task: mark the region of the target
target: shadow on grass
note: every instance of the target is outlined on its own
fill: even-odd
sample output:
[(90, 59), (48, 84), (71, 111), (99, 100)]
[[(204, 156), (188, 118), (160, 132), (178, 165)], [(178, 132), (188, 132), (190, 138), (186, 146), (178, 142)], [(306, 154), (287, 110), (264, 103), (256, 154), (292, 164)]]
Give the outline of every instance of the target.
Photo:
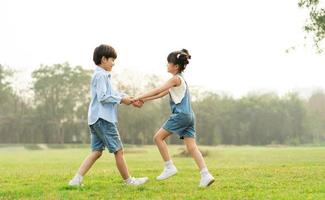
[(59, 191), (85, 191), (90, 190), (90, 188), (85, 186), (61, 186), (59, 189)]
[[(188, 152), (186, 148), (179, 148), (179, 150), (180, 152), (176, 154), (172, 155), (175, 157), (191, 157), (190, 153)], [(210, 153), (209, 150), (203, 150), (199, 149), (199, 150), (201, 153), (203, 157), (207, 157)]]

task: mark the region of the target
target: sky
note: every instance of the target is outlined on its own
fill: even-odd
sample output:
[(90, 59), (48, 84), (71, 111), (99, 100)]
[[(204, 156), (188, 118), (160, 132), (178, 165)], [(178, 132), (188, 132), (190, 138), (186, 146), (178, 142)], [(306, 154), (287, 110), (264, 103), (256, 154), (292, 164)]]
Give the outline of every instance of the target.
[[(188, 49), (192, 56), (185, 73), (186, 81), (193, 86), (198, 86), (221, 93), (225, 93), (239, 97), (253, 91), (273, 91), (279, 94), (295, 91), (306, 92), (316, 89), (325, 88), (325, 80), (324, 55), (317, 54), (310, 39), (304, 40), (305, 35), (303, 28), (308, 13), (298, 7), (298, 0), (251, 0), (243, 1), (239, 0), (227, 1), (205, 0), (198, 1), (190, 0), (136, 0), (105, 1), (97, 0), (88, 1), (40, 0), (0, 0), (0, 64), (8, 66), (17, 72), (17, 77), (12, 83), (18, 87), (25, 88), (30, 84), (30, 73), (42, 64), (49, 65), (59, 63), (68, 62), (72, 65), (80, 65), (88, 69), (94, 69), (92, 58), (94, 48), (102, 43), (111, 45), (116, 49), (118, 56), (114, 70), (120, 73), (124, 70), (144, 74), (156, 74), (166, 79), (170, 76), (166, 71), (167, 56), (170, 52), (184, 48)], [(287, 54), (286, 49), (296, 47)]]

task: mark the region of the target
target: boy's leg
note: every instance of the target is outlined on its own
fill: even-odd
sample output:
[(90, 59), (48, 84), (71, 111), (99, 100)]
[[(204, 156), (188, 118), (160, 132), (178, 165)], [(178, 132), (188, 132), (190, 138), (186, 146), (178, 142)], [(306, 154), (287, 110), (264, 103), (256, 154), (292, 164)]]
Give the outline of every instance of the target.
[(124, 157), (123, 149), (121, 149), (119, 150), (114, 153), (115, 157), (116, 165), (123, 179), (126, 180), (130, 177), (126, 163)]
[(88, 155), (82, 163), (78, 171), (78, 173), (82, 176), (84, 176), (92, 166), (99, 157), (101, 157), (102, 153), (102, 151), (94, 151)]
[(72, 180), (70, 180), (69, 185), (72, 186), (76, 186), (81, 185), (83, 178), (83, 177), (89, 170), (98, 158), (102, 155), (102, 151), (104, 150), (104, 145), (100, 138), (97, 135), (95, 128), (93, 128), (97, 126), (98, 120), (95, 124), (90, 126), (91, 146), (92, 151), (84, 160), (80, 166), (77, 172)]
[(165, 139), (171, 135), (172, 134), (162, 128), (155, 134), (154, 139), (154, 141), (158, 148), (162, 157), (165, 162), (165, 166), (163, 171), (160, 175), (155, 178), (158, 180), (163, 180), (168, 178), (176, 174), (177, 172), (177, 170), (169, 156), (167, 145), (165, 141)]
[[(110, 153), (114, 153), (116, 162), (116, 165), (122, 177), (128, 185), (140, 185), (145, 183), (148, 179), (147, 177), (141, 178), (136, 178), (130, 177), (126, 163), (124, 159), (123, 151), (123, 147), (119, 134), (116, 123), (109, 122), (105, 120), (101, 119), (99, 119), (99, 124), (93, 127), (96, 132), (96, 137), (100, 140), (100, 144), (102, 144), (106, 146)], [(95, 144), (94, 146), (100, 146)]]
[(98, 136), (94, 127), (98, 126), (97, 125), (97, 121), (93, 126), (90, 126), (91, 145), (92, 152), (85, 158), (78, 171), (78, 174), (82, 176), (84, 176), (95, 162), (102, 154), (102, 152), (104, 149), (104, 145), (102, 141)]
[(120, 173), (124, 180), (127, 185), (132, 185), (136, 186), (144, 184), (149, 179), (146, 177), (138, 178), (130, 177), (126, 163), (124, 157), (123, 149), (120, 149), (114, 153), (116, 162), (116, 165)]
[(207, 168), (203, 157), (197, 146), (194, 138), (188, 137), (184, 137), (184, 142), (186, 146), (188, 151), (192, 156), (200, 170), (201, 178), (201, 180), (199, 186), (202, 187), (206, 187), (210, 185), (214, 182), (214, 178), (213, 177), (209, 172)]
[(83, 178), (83, 177), (89, 170), (98, 158), (102, 155), (102, 151), (94, 151), (86, 157), (80, 166), (77, 173), (76, 174), (72, 180), (70, 180), (69, 185), (72, 186), (80, 186), (82, 182)]

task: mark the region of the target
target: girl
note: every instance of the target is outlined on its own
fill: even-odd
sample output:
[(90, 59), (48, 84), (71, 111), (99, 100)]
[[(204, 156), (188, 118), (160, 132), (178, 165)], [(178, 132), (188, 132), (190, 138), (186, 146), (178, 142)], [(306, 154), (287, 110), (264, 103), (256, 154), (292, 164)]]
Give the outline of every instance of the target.
[(165, 84), (137, 97), (133, 101), (134, 106), (141, 107), (144, 102), (162, 97), (169, 93), (170, 99), (170, 105), (172, 113), (169, 118), (154, 136), (154, 141), (158, 148), (162, 157), (165, 162), (165, 167), (162, 173), (157, 178), (157, 180), (164, 180), (176, 174), (177, 170), (170, 157), (165, 139), (174, 133), (179, 135), (181, 140), (183, 139), (188, 151), (192, 156), (199, 168), (201, 176), (199, 187), (206, 187), (210, 185), (214, 182), (214, 177), (209, 172), (202, 156), (196, 144), (195, 139), (196, 135), (195, 130), (195, 116), (192, 110), (190, 100), (190, 95), (187, 83), (184, 79), (182, 73), (185, 69), (191, 57), (189, 53), (185, 48), (180, 51), (175, 51), (170, 53), (167, 58), (168, 63), (167, 68), (168, 72), (174, 76), (165, 83)]

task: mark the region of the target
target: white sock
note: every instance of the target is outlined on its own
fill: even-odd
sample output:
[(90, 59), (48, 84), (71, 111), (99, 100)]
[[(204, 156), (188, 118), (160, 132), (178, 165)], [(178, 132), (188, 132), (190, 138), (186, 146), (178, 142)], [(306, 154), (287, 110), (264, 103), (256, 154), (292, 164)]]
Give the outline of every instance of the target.
[(208, 167), (204, 167), (200, 172), (201, 176), (205, 176), (205, 175), (209, 174), (209, 172), (207, 168)]
[(173, 161), (171, 160), (167, 161), (165, 161), (165, 167), (169, 168), (169, 167), (173, 166)]
[(83, 178), (84, 177), (79, 174), (80, 173), (75, 173), (77, 174), (73, 177), (73, 180), (79, 180), (81, 182)]

